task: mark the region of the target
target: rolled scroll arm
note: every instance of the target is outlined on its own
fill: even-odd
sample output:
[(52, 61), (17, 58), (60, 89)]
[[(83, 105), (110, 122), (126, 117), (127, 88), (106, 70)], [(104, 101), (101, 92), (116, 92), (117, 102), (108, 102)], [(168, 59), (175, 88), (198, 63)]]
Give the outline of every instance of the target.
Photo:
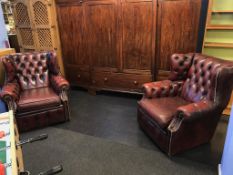
[(144, 98), (153, 98), (164, 97), (175, 96), (179, 95), (182, 89), (183, 83), (185, 82), (181, 81), (175, 81), (165, 80), (163, 81), (153, 82), (149, 83), (145, 83), (143, 86)]
[(13, 110), (15, 112), (17, 107), (16, 103), (19, 99), (20, 95), (20, 88), (18, 84), (19, 83), (8, 83), (4, 85), (1, 93), (0, 94), (1, 98), (6, 102), (9, 110)]
[(206, 100), (202, 100), (202, 101), (194, 103), (189, 104), (184, 106), (179, 107), (177, 110), (176, 115), (173, 119), (168, 127), (168, 130), (171, 132), (175, 132), (179, 129), (182, 124), (182, 122), (187, 122), (200, 119), (205, 118), (214, 113), (216, 110), (217, 109), (213, 102)]
[(67, 118), (68, 121), (70, 117), (70, 112), (68, 102), (68, 97), (69, 83), (65, 78), (60, 75), (53, 75), (50, 77), (50, 81), (53, 88), (59, 95), (61, 100), (63, 103), (65, 107), (65, 111)]

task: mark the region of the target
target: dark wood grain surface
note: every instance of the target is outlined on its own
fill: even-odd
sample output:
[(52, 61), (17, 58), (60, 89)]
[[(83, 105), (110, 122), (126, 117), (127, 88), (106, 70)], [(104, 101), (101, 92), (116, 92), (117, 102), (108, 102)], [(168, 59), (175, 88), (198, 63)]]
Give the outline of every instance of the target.
[(104, 89), (135, 92), (139, 92), (143, 83), (159, 79), (166, 79), (170, 68), (169, 57), (176, 52), (194, 52), (196, 47), (201, 0), (178, 0), (174, 1), (168, 0), (56, 0), (58, 19), (63, 55), (67, 77), (72, 84), (98, 90)]
[(200, 9), (201, 5), (201, 0), (182, 0), (170, 1), (158, 0), (158, 38), (157, 43), (158, 41), (157, 54), (157, 67), (159, 71), (158, 78), (160, 79), (164, 76), (165, 72), (170, 70), (170, 57), (172, 53), (184, 53), (195, 52), (197, 43), (199, 24)]

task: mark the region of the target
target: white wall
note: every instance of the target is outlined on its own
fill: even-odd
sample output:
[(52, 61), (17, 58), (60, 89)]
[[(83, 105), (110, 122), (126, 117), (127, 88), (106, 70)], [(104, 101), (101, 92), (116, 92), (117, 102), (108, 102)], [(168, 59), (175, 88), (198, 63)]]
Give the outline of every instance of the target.
[(7, 33), (4, 20), (3, 15), (1, 4), (0, 5), (0, 48), (5, 48), (5, 45), (4, 41), (7, 40), (8, 40), (7, 37)]

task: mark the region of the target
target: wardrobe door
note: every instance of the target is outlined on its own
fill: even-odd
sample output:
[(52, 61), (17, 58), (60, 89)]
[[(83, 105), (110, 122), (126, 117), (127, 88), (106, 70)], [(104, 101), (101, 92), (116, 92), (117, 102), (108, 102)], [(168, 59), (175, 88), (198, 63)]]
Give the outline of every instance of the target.
[(170, 69), (170, 56), (174, 53), (182, 53), (195, 52), (197, 43), (199, 23), (201, 3), (201, 0), (174, 0), (176, 1), (168, 0), (158, 0), (158, 31), (157, 64), (158, 69), (159, 69), (157, 78), (158, 80), (163, 79), (167, 79), (168, 74)]
[(20, 49), (21, 52), (26, 52), (35, 51), (36, 49), (36, 41), (35, 36), (33, 30), (32, 20), (30, 14), (30, 6), (28, 2), (28, 0), (15, 0), (17, 1), (13, 1), (12, 6), (13, 4), (13, 11), (16, 27), (17, 36), (19, 41)]
[(118, 23), (117, 16), (117, 0), (105, 0), (101, 1), (85, 1), (85, 16), (87, 29), (88, 41), (88, 45), (90, 48), (90, 56), (92, 68), (93, 71), (111, 71), (116, 72), (119, 64), (118, 59), (119, 56), (117, 38), (118, 40), (117, 33), (117, 26), (118, 28), (117, 21)]
[(49, 2), (45, 0), (31, 0), (31, 8), (33, 23), (34, 25), (35, 37), (37, 41), (37, 50), (40, 51), (47, 50), (51, 50), (55, 49), (53, 47), (55, 44), (54, 37), (53, 36), (55, 35), (53, 30), (52, 28), (56, 27), (52, 25), (51, 15), (51, 11), (47, 10), (49, 9)]
[(63, 58), (65, 65), (66, 71), (66, 75), (71, 84), (76, 84), (80, 86), (85, 86), (89, 84), (90, 77), (89, 72), (90, 67), (89, 66), (89, 56), (88, 54), (89, 50), (87, 40), (87, 33), (85, 27), (84, 10), (84, 6), (80, 3), (72, 2), (72, 3), (68, 1), (63, 3), (58, 3), (57, 10), (59, 26), (61, 42), (62, 46)]
[(146, 74), (151, 77), (155, 55), (155, 36), (156, 30), (155, 32), (156, 10), (156, 0), (122, 0), (122, 26), (121, 30), (122, 34), (122, 72), (127, 73)]

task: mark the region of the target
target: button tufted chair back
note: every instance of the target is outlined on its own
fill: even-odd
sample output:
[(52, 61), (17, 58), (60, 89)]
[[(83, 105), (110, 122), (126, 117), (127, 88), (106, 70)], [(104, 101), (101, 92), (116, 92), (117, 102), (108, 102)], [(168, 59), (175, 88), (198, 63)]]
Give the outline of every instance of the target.
[(216, 58), (199, 54), (195, 54), (193, 57), (191, 66), (189, 70), (182, 90), (181, 95), (186, 100), (193, 102), (197, 102), (206, 99), (212, 101), (217, 102), (218, 105), (225, 106), (229, 99), (225, 97), (230, 95), (223, 96), (225, 94), (229, 94), (232, 88), (233, 74), (233, 66), (232, 62), (223, 60)]
[(54, 74), (58, 74), (59, 73), (59, 69), (56, 62), (56, 56), (54, 52), (42, 52), (38, 53), (25, 53), (23, 54), (19, 53), (5, 57), (3, 60), (4, 65), (6, 69), (7, 75), (7, 81), (10, 82), (15, 81), (16, 78), (20, 85), (22, 90), (32, 89), (34, 88), (45, 87), (49, 86), (49, 75), (50, 73)]
[(181, 80), (185, 80), (186, 79), (190, 68), (193, 60), (194, 54), (195, 53), (190, 53), (186, 54), (173, 54), (171, 57), (171, 70), (170, 74), (169, 79), (173, 81)]

